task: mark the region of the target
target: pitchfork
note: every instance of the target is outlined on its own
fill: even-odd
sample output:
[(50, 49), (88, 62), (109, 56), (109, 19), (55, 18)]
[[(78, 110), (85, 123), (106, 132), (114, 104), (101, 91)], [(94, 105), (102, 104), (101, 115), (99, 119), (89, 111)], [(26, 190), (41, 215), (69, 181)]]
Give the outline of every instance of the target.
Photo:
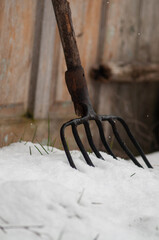
[(70, 8), (68, 0), (52, 0), (53, 5), (56, 18), (59, 30), (61, 40), (64, 52), (67, 69), (65, 76), (67, 87), (73, 101), (76, 115), (80, 117), (69, 121), (63, 124), (60, 131), (61, 138), (64, 149), (71, 167), (76, 169), (75, 165), (69, 150), (65, 136), (65, 130), (68, 126), (72, 126), (72, 132), (74, 136), (76, 142), (84, 158), (88, 165), (94, 167), (94, 165), (84, 147), (77, 130), (77, 126), (83, 124), (89, 144), (96, 157), (100, 159), (105, 160), (97, 149), (94, 143), (89, 124), (89, 121), (94, 120), (99, 132), (100, 138), (108, 154), (117, 159), (112, 150), (108, 144), (105, 137), (103, 128), (102, 121), (107, 121), (111, 126), (115, 137), (121, 147), (127, 155), (138, 167), (142, 167), (125, 143), (121, 138), (118, 132), (116, 125), (116, 120), (122, 125), (131, 141), (144, 161), (148, 168), (152, 168), (142, 149), (132, 134), (129, 128), (125, 122), (121, 117), (108, 115), (97, 115), (93, 109), (92, 105), (89, 98), (87, 86), (84, 71), (82, 67), (73, 27)]

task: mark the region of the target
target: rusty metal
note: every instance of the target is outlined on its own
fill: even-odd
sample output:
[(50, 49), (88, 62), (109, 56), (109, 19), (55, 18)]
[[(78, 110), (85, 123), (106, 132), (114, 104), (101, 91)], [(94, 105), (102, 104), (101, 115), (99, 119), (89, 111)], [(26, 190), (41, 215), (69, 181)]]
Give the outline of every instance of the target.
[(99, 159), (104, 160), (101, 154), (97, 149), (94, 143), (89, 124), (90, 121), (95, 121), (100, 135), (101, 141), (107, 152), (110, 155), (115, 159), (117, 159), (107, 142), (104, 134), (102, 122), (106, 121), (111, 125), (114, 135), (118, 142), (121, 147), (127, 155), (138, 167), (142, 167), (133, 154), (123, 141), (120, 136), (116, 127), (116, 121), (118, 121), (123, 127), (135, 148), (136, 148), (148, 168), (152, 168), (142, 149), (139, 145), (136, 140), (133, 136), (129, 128), (123, 119), (117, 116), (101, 115), (97, 115), (93, 109), (92, 105), (89, 98), (88, 90), (86, 81), (84, 71), (81, 65), (80, 57), (77, 45), (73, 27), (71, 15), (71, 11), (67, 0), (52, 0), (53, 5), (56, 18), (58, 26), (65, 57), (67, 68), (68, 69), (65, 74), (66, 83), (73, 102), (76, 114), (81, 117), (72, 120), (63, 124), (60, 131), (61, 138), (63, 146), (69, 162), (70, 166), (76, 169), (75, 165), (69, 150), (67, 144), (65, 137), (65, 129), (70, 126), (72, 127), (72, 132), (76, 142), (79, 148), (82, 153), (84, 158), (88, 165), (95, 167), (91, 160), (84, 147), (77, 130), (78, 125), (84, 125), (84, 127), (89, 144), (91, 148), (94, 153)]

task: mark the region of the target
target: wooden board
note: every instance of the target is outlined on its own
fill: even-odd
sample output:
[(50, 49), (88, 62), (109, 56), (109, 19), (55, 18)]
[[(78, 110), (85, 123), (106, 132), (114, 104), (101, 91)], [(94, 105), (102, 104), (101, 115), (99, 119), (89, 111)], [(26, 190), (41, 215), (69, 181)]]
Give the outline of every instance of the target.
[(50, 0), (45, 0), (44, 2), (43, 9), (44, 7), (43, 14), (41, 24), (42, 24), (41, 28), (41, 39), (39, 49), (39, 62), (37, 66), (37, 76), (35, 92), (35, 100), (33, 112), (34, 112), (34, 117), (37, 118), (47, 118), (49, 109), (50, 103), (51, 85), (53, 80), (52, 77), (52, 73), (54, 68), (53, 65), (54, 57), (53, 59), (54, 52), (57, 50), (54, 48), (55, 40), (55, 19), (54, 17), (52, 4)]
[[(17, 0), (1, 0), (0, 3), (0, 86), (0, 106), (3, 106), (0, 109), (0, 117), (4, 117), (7, 111), (7, 117), (11, 111), (11, 116), (15, 114), (16, 116), (17, 111), (12, 112), (12, 106), (19, 108), (19, 104), (21, 107), (17, 114), (22, 114), (26, 110), (27, 104), (28, 90), (30, 77), (30, 73), (32, 61), (32, 50), (34, 27), (36, 3), (36, 0), (29, 0), (25, 1)], [(5, 109), (4, 106), (11, 106)]]
[(137, 60), (144, 63), (147, 62), (152, 62), (154, 63), (159, 62), (159, 1), (157, 0), (153, 0), (149, 1), (149, 0), (142, 1), (142, 2), (139, 19), (139, 30), (140, 34), (138, 38), (137, 49), (136, 53), (137, 55)]
[(133, 60), (134, 60), (135, 54), (136, 44), (136, 40), (138, 36), (138, 17), (140, 6), (140, 0), (133, 0), (135, 1), (127, 0), (128, 1), (122, 0), (111, 0), (107, 5), (107, 15), (105, 21), (105, 34), (104, 51), (103, 55), (102, 62), (111, 61), (116, 61), (125, 62), (127, 63)]

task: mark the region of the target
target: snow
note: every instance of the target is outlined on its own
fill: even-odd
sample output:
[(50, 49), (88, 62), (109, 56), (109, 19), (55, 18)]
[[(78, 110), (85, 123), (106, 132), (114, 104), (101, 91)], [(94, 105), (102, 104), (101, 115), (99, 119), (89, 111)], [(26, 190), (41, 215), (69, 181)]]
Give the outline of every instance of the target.
[[(135, 166), (132, 162), (121, 159), (117, 161), (105, 153), (102, 153), (106, 161), (99, 160), (92, 153), (90, 156), (96, 168), (90, 167), (85, 163), (80, 151), (73, 151), (72, 155), (78, 170), (72, 169), (69, 165), (63, 151), (45, 147), (49, 154), (46, 153), (38, 143), (36, 145), (44, 155), (41, 155), (32, 143), (26, 143), (22, 142), (13, 144), (8, 147), (4, 147), (0, 149), (0, 240), (36, 240), (40, 239), (49, 240), (113, 240), (155, 240), (159, 239), (159, 152), (151, 154), (147, 157), (155, 169), (142, 169)], [(30, 148), (32, 153), (30, 156)]]

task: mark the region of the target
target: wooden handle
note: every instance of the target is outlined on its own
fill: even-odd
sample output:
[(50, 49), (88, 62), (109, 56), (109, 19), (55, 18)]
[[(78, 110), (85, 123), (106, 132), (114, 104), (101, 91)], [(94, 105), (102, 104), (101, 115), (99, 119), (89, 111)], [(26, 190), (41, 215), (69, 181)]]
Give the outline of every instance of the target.
[(52, 0), (53, 5), (57, 22), (63, 48), (67, 67), (68, 71), (66, 71), (65, 76), (67, 86), (73, 102), (74, 104), (75, 111), (78, 116), (94, 115), (94, 111), (91, 104), (88, 93), (87, 85), (83, 68), (82, 68), (78, 49), (74, 32), (71, 15), (71, 11), (67, 0)]
[(66, 0), (52, 0), (53, 5), (56, 18), (59, 30), (61, 40), (64, 52), (67, 68), (68, 70), (73, 68), (81, 66), (81, 63), (78, 49), (77, 45), (71, 16), (71, 12), (69, 4), (70, 3)]

